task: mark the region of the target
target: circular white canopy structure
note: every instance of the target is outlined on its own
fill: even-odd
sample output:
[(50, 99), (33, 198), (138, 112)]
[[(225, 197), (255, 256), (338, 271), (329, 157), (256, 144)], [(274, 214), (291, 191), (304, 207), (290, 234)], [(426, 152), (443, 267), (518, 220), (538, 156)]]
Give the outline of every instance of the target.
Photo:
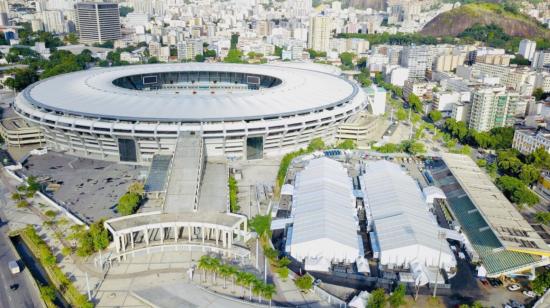
[[(48, 110), (89, 117), (108, 117), (123, 120), (158, 121), (222, 121), (284, 116), (321, 110), (347, 101), (356, 94), (357, 88), (350, 82), (337, 76), (317, 71), (279, 66), (260, 65), (187, 63), (173, 64), (141, 65), (89, 70), (57, 76), (36, 83), (24, 90), (18, 101)], [(269, 78), (278, 81), (276, 85), (252, 90), (239, 88), (225, 90), (222, 79), (231, 79), (232, 74), (239, 74), (240, 81), (232, 80), (225, 85), (237, 84), (248, 85), (257, 80)], [(154, 87), (145, 86), (140, 89), (131, 89), (113, 83), (126, 77), (153, 81), (157, 80)], [(185, 80), (177, 80), (180, 73), (185, 73)], [(214, 82), (220, 82), (216, 89), (212, 88)], [(209, 86), (207, 91), (197, 91), (202, 86), (204, 90)], [(159, 84), (162, 78), (166, 84)], [(178, 87), (177, 83), (188, 85)]]

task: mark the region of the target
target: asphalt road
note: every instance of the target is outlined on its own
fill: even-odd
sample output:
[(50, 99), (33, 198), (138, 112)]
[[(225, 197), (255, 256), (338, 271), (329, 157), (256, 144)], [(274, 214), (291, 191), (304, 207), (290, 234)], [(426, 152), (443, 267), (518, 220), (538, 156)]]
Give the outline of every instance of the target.
[[(0, 209), (0, 307), (43, 307), (39, 294), (30, 272), (26, 269), (15, 275), (11, 274), (7, 263), (12, 260), (20, 260), (16, 253), (15, 249), (6, 234), (9, 232), (5, 217)], [(0, 202), (5, 203), (5, 186), (0, 181)], [(11, 290), (10, 286), (14, 284), (19, 284), (18, 290)]]
[[(7, 227), (4, 222), (0, 222), (2, 225), (0, 229), (0, 307), (42, 307), (41, 301), (38, 296), (38, 291), (32, 281), (32, 277), (26, 269), (15, 275), (11, 274), (7, 263), (12, 260), (19, 260), (15, 253), (11, 243), (5, 232), (7, 232)], [(20, 286), (15, 290), (11, 290), (10, 285), (17, 284)]]

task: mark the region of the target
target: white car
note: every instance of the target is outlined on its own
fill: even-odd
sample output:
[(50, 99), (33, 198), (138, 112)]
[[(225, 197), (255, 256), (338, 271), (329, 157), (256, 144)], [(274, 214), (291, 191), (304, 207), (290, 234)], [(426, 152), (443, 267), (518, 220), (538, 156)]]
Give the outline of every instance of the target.
[(510, 291), (517, 291), (521, 289), (520, 285), (516, 284), (511, 284), (513, 285), (510, 285), (506, 288)]
[(522, 293), (526, 296), (532, 298), (536, 297), (536, 293), (530, 290), (524, 290)]

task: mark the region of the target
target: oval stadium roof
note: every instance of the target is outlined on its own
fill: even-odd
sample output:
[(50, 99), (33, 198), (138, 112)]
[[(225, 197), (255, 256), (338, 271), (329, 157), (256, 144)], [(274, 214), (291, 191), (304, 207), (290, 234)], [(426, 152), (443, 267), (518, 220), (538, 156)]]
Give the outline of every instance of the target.
[[(176, 64), (138, 65), (101, 69), (93, 69), (61, 75), (43, 80), (28, 87), (17, 97), (18, 101), (51, 110), (77, 115), (92, 117), (108, 117), (124, 120), (165, 121), (233, 121), (299, 114), (337, 105), (353, 98), (358, 90), (356, 85), (344, 79), (328, 73), (305, 69), (279, 66), (210, 63), (180, 63)], [(272, 76), (282, 80), (281, 84), (273, 87), (235, 93), (221, 92), (212, 94), (209, 90), (194, 95), (191, 90), (183, 91), (176, 90), (148, 91), (129, 89), (114, 85), (112, 80), (127, 76), (182, 71), (204, 71), (245, 73)]]

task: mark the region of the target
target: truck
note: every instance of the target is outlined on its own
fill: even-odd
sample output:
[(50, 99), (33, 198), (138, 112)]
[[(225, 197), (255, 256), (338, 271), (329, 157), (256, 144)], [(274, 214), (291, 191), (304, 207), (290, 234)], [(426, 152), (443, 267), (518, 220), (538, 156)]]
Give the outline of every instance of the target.
[(8, 266), (12, 274), (14, 275), (20, 272), (20, 268), (18, 262), (14, 260), (8, 262)]

